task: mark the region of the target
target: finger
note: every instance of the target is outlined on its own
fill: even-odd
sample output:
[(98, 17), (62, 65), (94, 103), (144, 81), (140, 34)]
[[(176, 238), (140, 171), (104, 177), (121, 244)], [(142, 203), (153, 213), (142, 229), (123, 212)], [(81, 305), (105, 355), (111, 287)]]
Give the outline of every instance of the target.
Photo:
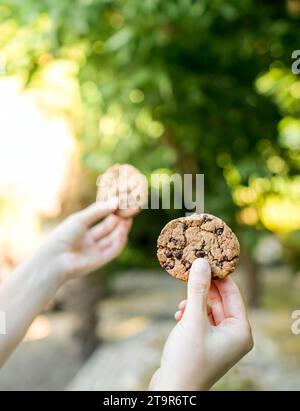
[(119, 222), (112, 232), (107, 235), (106, 237), (102, 238), (98, 241), (98, 244), (100, 249), (104, 249), (113, 245), (114, 244), (118, 245), (117, 244), (117, 239), (121, 237), (122, 237), (123, 230), (127, 237), (129, 231), (132, 224), (132, 220), (119, 219)]
[(209, 304), (211, 308), (212, 315), (214, 319), (215, 324), (217, 325), (224, 320), (225, 317), (223, 307), (223, 302), (220, 294), (214, 282), (212, 282), (211, 285), (208, 295)]
[(132, 226), (133, 220), (132, 218), (121, 218), (121, 221), (123, 225), (124, 223), (126, 228), (127, 226), (129, 232), (129, 230), (130, 230)]
[(95, 223), (104, 217), (105, 217), (112, 213), (116, 210), (118, 205), (118, 201), (117, 198), (113, 198), (106, 202), (96, 202), (92, 204), (88, 207), (74, 215), (88, 227)]
[(119, 240), (118, 245), (114, 244), (110, 247), (107, 247), (102, 253), (102, 258), (103, 264), (106, 264), (118, 256), (124, 247), (127, 241), (127, 236), (124, 236), (123, 238)]
[(209, 314), (208, 315), (208, 321), (210, 325), (215, 326), (216, 326), (212, 313), (211, 313)]
[[(112, 233), (108, 235), (105, 239), (101, 241), (101, 240), (96, 243), (98, 250), (93, 261), (88, 261), (91, 265), (92, 269), (105, 265), (118, 255), (126, 243), (127, 239), (128, 230), (130, 225), (128, 222), (122, 221), (113, 231)], [(109, 237), (111, 241), (106, 243), (106, 247), (98, 246), (105, 240)]]
[(209, 304), (207, 306), (207, 315), (208, 321), (210, 325), (214, 326), (216, 325), (215, 322), (213, 315), (212, 310)]
[(110, 261), (118, 255), (124, 247), (127, 241), (130, 224), (122, 223), (124, 224), (121, 224), (115, 229), (111, 239), (111, 242), (107, 244), (105, 248), (103, 249), (102, 250), (102, 257), (103, 263), (106, 263)]
[(186, 306), (187, 302), (186, 298), (185, 300), (183, 300), (179, 303), (178, 307), (180, 310), (184, 310)]
[(188, 290), (187, 303), (184, 315), (187, 319), (190, 319), (194, 321), (203, 321), (207, 322), (207, 313), (206, 311), (208, 295), (209, 290), (211, 281), (211, 271), (208, 262), (204, 259), (199, 258), (194, 261), (190, 270), (188, 282)]
[(234, 281), (231, 277), (227, 277), (222, 280), (215, 280), (215, 284), (219, 292), (222, 299), (223, 304), (224, 314), (226, 318), (231, 317), (243, 320), (247, 318), (245, 306), (241, 295), (238, 287)]
[(212, 312), (211, 312), (207, 314), (208, 318), (208, 321), (210, 325), (215, 326), (216, 326), (213, 316)]
[(212, 314), (212, 310), (210, 305), (208, 303), (207, 305), (207, 309), (206, 307), (207, 315), (208, 315)]
[[(210, 324), (211, 325), (215, 326), (216, 324), (213, 315), (211, 307), (208, 304), (207, 307), (207, 317)], [(185, 306), (179, 310), (175, 313), (175, 317), (176, 321), (180, 321), (183, 315), (185, 310)], [(181, 302), (183, 303), (187, 301), (185, 300)]]
[(183, 314), (182, 311), (178, 310), (179, 311), (176, 311), (174, 316), (176, 321), (180, 321), (182, 317)]
[(118, 217), (114, 214), (107, 217), (102, 221), (90, 229), (90, 234), (91, 238), (95, 241), (97, 241), (111, 233), (116, 227), (117, 225), (120, 221), (119, 217)]

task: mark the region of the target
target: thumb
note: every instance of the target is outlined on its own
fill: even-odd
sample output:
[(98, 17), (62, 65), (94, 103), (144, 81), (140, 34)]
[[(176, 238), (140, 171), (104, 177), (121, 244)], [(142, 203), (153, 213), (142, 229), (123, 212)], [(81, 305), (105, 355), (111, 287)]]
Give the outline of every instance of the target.
[(211, 270), (208, 262), (204, 259), (199, 258), (194, 261), (191, 268), (188, 281), (187, 300), (187, 304), (185, 312), (185, 316), (188, 318), (191, 317), (195, 320), (202, 320), (207, 319), (207, 305), (208, 293), (210, 288), (211, 280)]

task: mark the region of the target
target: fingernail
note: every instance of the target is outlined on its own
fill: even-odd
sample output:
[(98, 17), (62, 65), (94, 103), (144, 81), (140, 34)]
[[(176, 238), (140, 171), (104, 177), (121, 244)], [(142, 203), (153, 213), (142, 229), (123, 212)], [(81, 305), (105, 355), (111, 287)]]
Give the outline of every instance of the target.
[(209, 264), (206, 259), (201, 258), (197, 258), (193, 263), (192, 266), (193, 271), (200, 272), (210, 272), (210, 268)]
[(176, 311), (174, 316), (176, 321), (178, 320), (181, 315), (181, 311)]

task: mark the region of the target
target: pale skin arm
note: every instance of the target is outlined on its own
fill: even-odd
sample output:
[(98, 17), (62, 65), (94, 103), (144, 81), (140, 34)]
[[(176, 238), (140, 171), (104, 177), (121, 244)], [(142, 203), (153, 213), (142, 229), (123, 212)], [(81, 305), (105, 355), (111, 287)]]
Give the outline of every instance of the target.
[(8, 280), (0, 286), (0, 308), (6, 319), (6, 335), (0, 335), (0, 367), (6, 360), (23, 338), (28, 328), (34, 319), (55, 295), (57, 291), (63, 284), (71, 279), (81, 276), (101, 267), (116, 257), (121, 251), (126, 243), (132, 221), (128, 219), (123, 219), (113, 214), (117, 205), (117, 201), (113, 200), (108, 203), (102, 204), (94, 204), (84, 210), (74, 214), (67, 219), (53, 231), (37, 253), (31, 258), (18, 267)]

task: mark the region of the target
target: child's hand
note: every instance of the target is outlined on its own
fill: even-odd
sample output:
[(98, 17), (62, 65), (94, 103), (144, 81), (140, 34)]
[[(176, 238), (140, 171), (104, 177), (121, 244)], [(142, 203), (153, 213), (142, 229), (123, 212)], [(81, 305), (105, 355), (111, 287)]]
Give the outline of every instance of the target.
[[(69, 217), (51, 233), (46, 242), (42, 248), (42, 254), (46, 264), (57, 262), (63, 277), (62, 282), (74, 277), (82, 275), (101, 267), (116, 257), (121, 251), (126, 243), (128, 234), (133, 220), (127, 219), (123, 219), (113, 214), (117, 206), (117, 199), (106, 203), (95, 203), (85, 209), (74, 214)], [(100, 222), (98, 221), (106, 216), (106, 218)]]
[(250, 327), (244, 305), (238, 288), (231, 277), (211, 282), (211, 273), (209, 265), (204, 259), (198, 259), (192, 264), (188, 285), (188, 296), (187, 301), (182, 301), (175, 316), (178, 323), (172, 331), (167, 341), (164, 349), (160, 367), (154, 375), (150, 385), (150, 390), (207, 390), (247, 353), (252, 349), (253, 343)]

